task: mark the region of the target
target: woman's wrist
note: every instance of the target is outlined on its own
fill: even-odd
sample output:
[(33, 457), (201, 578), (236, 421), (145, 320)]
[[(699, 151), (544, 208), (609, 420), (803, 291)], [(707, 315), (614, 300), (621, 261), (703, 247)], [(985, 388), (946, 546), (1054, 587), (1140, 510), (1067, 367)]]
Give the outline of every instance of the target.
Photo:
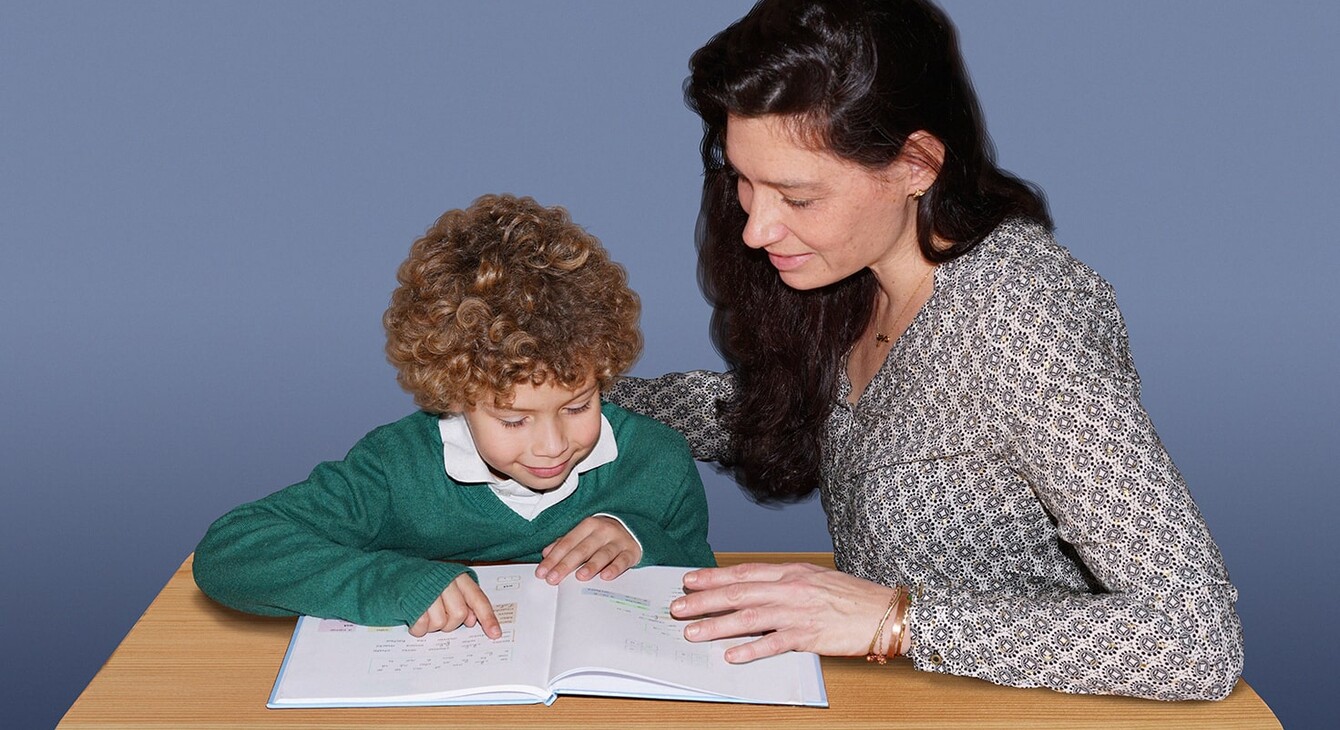
[[(866, 655), (866, 661), (885, 664), (889, 655), (897, 656), (902, 653), (905, 642), (906, 608), (909, 595), (902, 586), (896, 586), (876, 627)], [(889, 627), (889, 638), (885, 638), (885, 627)]]
[(910, 609), (913, 597), (910, 585), (905, 590), (906, 595), (901, 608), (901, 615), (899, 616), (900, 636), (896, 652), (900, 656), (905, 656), (909, 653), (911, 646), (911, 635), (908, 628), (908, 624)]

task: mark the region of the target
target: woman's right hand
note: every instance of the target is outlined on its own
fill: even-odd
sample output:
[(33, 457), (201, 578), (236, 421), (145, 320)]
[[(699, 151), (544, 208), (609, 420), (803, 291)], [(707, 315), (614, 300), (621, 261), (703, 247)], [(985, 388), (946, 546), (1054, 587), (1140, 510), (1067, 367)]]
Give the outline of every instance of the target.
[(491, 602), (468, 573), (462, 573), (449, 584), (408, 630), (411, 635), (419, 637), (435, 631), (452, 631), (462, 625), (469, 627), (479, 624), (486, 635), (492, 639), (500, 639), (502, 632)]

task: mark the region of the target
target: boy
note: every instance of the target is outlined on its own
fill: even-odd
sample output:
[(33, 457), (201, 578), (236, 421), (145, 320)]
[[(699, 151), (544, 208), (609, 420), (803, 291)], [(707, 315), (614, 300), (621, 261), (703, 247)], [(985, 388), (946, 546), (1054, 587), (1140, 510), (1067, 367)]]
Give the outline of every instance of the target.
[(240, 610), (267, 615), (309, 614), (369, 625), (408, 624), (413, 635), (479, 624), (490, 638), (502, 635), (490, 603), (462, 561), (540, 562), (535, 575), (555, 584), (574, 571), (578, 580), (611, 579), (636, 564), (712, 566), (703, 487), (683, 438), (666, 426), (600, 401), (600, 392), (640, 354), (639, 307), (622, 268), (560, 208), (543, 208), (529, 198), (482, 196), (469, 209), (448, 211), (413, 245), (384, 318), (388, 357), (421, 411), (370, 432), (341, 461), (319, 464), (305, 481), (233, 510), (213, 524), (195, 551), (194, 574), (198, 586), (216, 601)]

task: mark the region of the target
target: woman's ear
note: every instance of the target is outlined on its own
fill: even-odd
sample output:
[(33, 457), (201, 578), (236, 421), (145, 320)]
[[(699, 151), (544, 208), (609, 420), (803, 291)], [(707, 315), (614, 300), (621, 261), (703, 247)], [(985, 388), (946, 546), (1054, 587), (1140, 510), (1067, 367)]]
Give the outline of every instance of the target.
[(896, 160), (905, 166), (907, 174), (907, 182), (914, 191), (925, 191), (935, 182), (944, 162), (945, 152), (944, 144), (935, 136), (923, 130), (919, 130), (909, 135)]

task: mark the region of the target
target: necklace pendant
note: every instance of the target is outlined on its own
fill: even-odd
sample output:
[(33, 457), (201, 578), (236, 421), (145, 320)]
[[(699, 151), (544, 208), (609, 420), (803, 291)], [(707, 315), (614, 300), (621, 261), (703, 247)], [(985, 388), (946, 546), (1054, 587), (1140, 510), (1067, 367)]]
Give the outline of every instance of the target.
[(875, 338), (878, 343), (885, 344), (891, 342), (891, 338), (887, 335), (881, 332), (877, 332)]

